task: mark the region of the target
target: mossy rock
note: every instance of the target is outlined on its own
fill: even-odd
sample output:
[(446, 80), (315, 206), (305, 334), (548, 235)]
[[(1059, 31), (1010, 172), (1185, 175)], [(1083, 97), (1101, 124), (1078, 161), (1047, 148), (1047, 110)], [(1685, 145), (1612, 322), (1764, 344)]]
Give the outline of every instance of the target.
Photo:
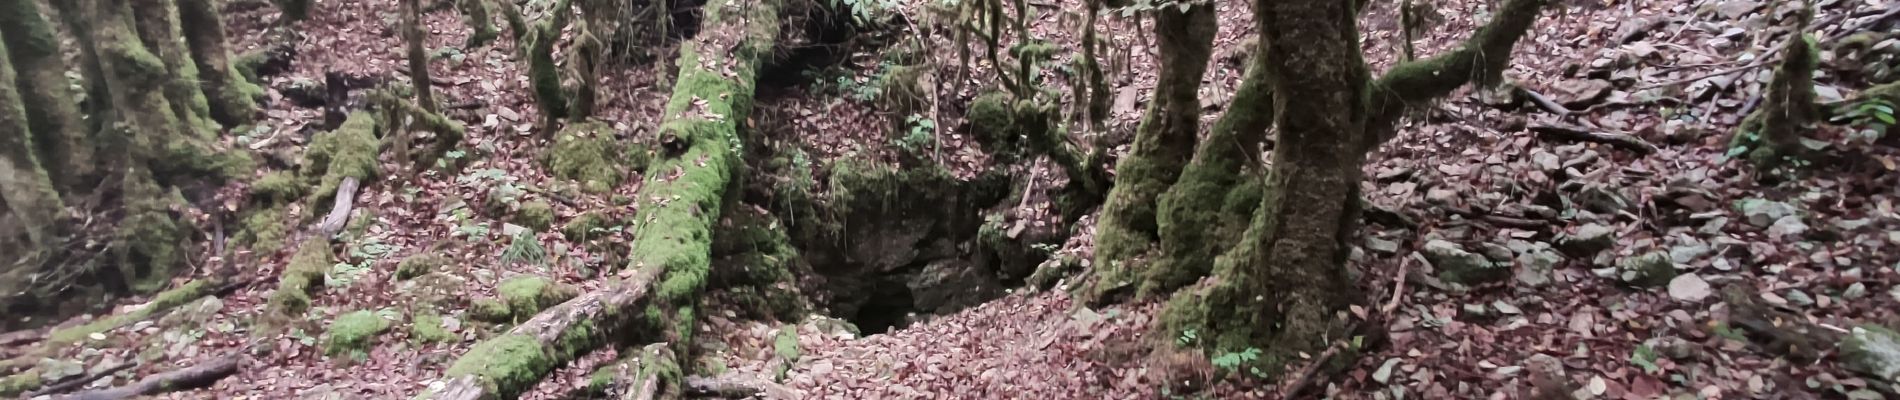
[(250, 210), (244, 213), (239, 222), (239, 228), (232, 238), (237, 245), (250, 248), (254, 253), (266, 255), (275, 253), (283, 247), (290, 231), (296, 223), (291, 220), (286, 206), (272, 206)]
[(1624, 282), (1637, 287), (1659, 287), (1667, 284), (1677, 276), (1678, 272), (1675, 268), (1672, 260), (1666, 252), (1656, 251), (1628, 258), (1619, 262), (1617, 267), (1619, 276)]
[(541, 372), (553, 368), (556, 360), (553, 354), (536, 339), (530, 336), (517, 334), (508, 334), (478, 343), (446, 371), (445, 378), (452, 379), (466, 376), (475, 378), (492, 393), (519, 393), (542, 379)]
[[(626, 162), (622, 154), (622, 147), (615, 138), (613, 128), (604, 122), (588, 121), (571, 124), (556, 134), (553, 145), (549, 149), (546, 157), (548, 166), (556, 178), (579, 181), (585, 191), (596, 193), (610, 192), (624, 177), (619, 166)], [(632, 166), (635, 171), (645, 169), (642, 164)]]
[(418, 342), (427, 343), (446, 343), (455, 341), (458, 337), (446, 329), (443, 318), (435, 313), (422, 313), (415, 316), (411, 322), (410, 337)]
[(43, 386), (41, 378), (41, 373), (36, 369), (29, 369), (0, 379), (0, 397), (12, 397), (24, 392), (37, 389)]
[(501, 298), (507, 305), (509, 310), (517, 316), (528, 316), (547, 308), (571, 299), (579, 294), (578, 290), (570, 286), (557, 283), (545, 277), (529, 275), (521, 275), (504, 280), (497, 288)]
[(497, 299), (489, 298), (483, 298), (471, 302), (468, 312), (469, 316), (477, 320), (496, 323), (507, 323), (512, 322), (513, 313), (507, 303)]
[(1842, 365), (1847, 369), (1863, 373), (1890, 384), (1900, 384), (1900, 334), (1885, 327), (1868, 324), (1853, 327), (1849, 335), (1840, 343)]
[(612, 219), (605, 211), (590, 211), (575, 216), (564, 225), (560, 231), (568, 240), (583, 242), (610, 234), (608, 230), (619, 222)]
[(513, 223), (538, 231), (547, 231), (553, 224), (555, 217), (555, 213), (551, 205), (547, 201), (537, 200), (523, 203), (513, 218)]
[(390, 328), (390, 321), (374, 312), (367, 310), (359, 310), (340, 315), (331, 323), (328, 332), (329, 337), (324, 346), (325, 354), (333, 356), (352, 354), (364, 351), (375, 344), (375, 338)]
[(452, 259), (439, 254), (428, 253), (411, 255), (399, 262), (395, 274), (396, 279), (407, 280), (437, 271), (442, 267), (450, 263)]
[(441, 272), (428, 272), (401, 283), (399, 289), (413, 298), (419, 305), (431, 307), (437, 311), (444, 311), (462, 302), (468, 289), (468, 279)]

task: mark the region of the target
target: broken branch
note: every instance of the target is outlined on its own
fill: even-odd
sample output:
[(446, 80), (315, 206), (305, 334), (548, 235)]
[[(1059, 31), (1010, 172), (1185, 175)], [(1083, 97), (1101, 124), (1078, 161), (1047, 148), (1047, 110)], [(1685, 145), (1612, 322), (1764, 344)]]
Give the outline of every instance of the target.
[(1563, 124), (1539, 124), (1528, 127), (1531, 131), (1535, 132), (1541, 137), (1563, 140), (1601, 143), (1632, 151), (1642, 155), (1652, 154), (1657, 151), (1657, 147), (1642, 139), (1626, 133), (1614, 132), (1601, 132), (1580, 126)]
[(152, 375), (130, 385), (79, 393), (63, 398), (70, 400), (113, 400), (205, 387), (235, 372), (241, 361), (239, 353), (216, 358), (210, 361), (179, 370)]

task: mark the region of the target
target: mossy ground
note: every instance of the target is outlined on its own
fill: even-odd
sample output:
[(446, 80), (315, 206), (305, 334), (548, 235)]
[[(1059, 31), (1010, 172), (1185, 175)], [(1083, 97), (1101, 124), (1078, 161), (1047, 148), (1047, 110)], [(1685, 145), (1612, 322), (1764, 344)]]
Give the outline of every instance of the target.
[(274, 312), (286, 316), (293, 316), (307, 311), (311, 303), (311, 296), (324, 285), (325, 274), (336, 261), (328, 242), (320, 238), (312, 238), (303, 242), (290, 260), (279, 280), (279, 287), (270, 295), (269, 303)]
[(152, 298), (151, 303), (123, 314), (108, 316), (83, 325), (53, 331), (47, 337), (48, 344), (55, 347), (76, 343), (85, 340), (90, 334), (101, 333), (163, 313), (207, 295), (214, 289), (215, 284), (204, 280), (194, 280), (178, 287), (160, 293)]
[[(577, 181), (585, 191), (592, 193), (604, 193), (619, 185), (623, 179), (622, 165), (631, 165), (633, 171), (643, 170), (643, 163), (628, 163), (622, 146), (615, 138), (613, 128), (604, 122), (588, 121), (569, 125), (555, 136), (553, 144), (546, 155), (548, 167), (555, 177)], [(643, 155), (645, 151), (637, 151)]]
[(555, 215), (552, 205), (542, 200), (536, 200), (522, 203), (514, 216), (514, 223), (539, 232), (548, 230), (554, 223)]
[(374, 311), (366, 310), (357, 310), (340, 315), (333, 320), (328, 329), (328, 338), (324, 346), (325, 355), (340, 356), (362, 353), (375, 344), (375, 338), (390, 328), (391, 322)]
[(410, 322), (410, 338), (416, 341), (424, 343), (445, 343), (454, 341), (459, 338), (445, 328), (443, 318), (439, 315), (430, 312), (417, 314)]
[(342, 125), (330, 132), (320, 133), (313, 137), (305, 154), (301, 174), (307, 183), (315, 185), (306, 207), (325, 210), (329, 205), (323, 203), (331, 200), (344, 178), (356, 178), (361, 182), (366, 182), (379, 174), (377, 159), (379, 143), (376, 137), (376, 118), (371, 112), (359, 111), (350, 114)]
[(399, 262), (394, 276), (400, 280), (407, 280), (437, 271), (453, 260), (444, 255), (431, 253), (411, 255)]

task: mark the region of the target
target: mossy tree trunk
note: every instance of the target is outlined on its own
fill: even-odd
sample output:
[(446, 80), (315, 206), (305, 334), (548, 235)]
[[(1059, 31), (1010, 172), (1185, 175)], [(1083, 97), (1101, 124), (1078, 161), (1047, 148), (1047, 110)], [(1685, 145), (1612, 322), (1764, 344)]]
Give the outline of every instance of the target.
[[(1535, 19), (1545, 0), (1509, 0), (1495, 17), (1457, 50), (1429, 59), (1402, 64), (1377, 81), (1372, 81), (1360, 52), (1355, 7), (1349, 3), (1320, 0), (1282, 0), (1257, 2), (1256, 18), (1261, 19), (1265, 78), (1272, 93), (1298, 93), (1300, 97), (1275, 96), (1271, 106), (1278, 137), (1258, 208), (1241, 242), (1215, 260), (1214, 273), (1219, 277), (1210, 284), (1176, 294), (1161, 317), (1167, 338), (1193, 328), (1213, 354), (1262, 349), (1256, 368), (1274, 374), (1304, 354), (1314, 354), (1349, 335), (1346, 309), (1359, 299), (1344, 266), (1359, 216), (1359, 187), (1363, 162), (1370, 149), (1387, 136), (1409, 102), (1439, 96), (1471, 81), (1489, 79), (1507, 62), (1513, 45)], [(1264, 104), (1250, 109), (1235, 108), (1231, 112), (1266, 112)]]
[(107, 90), (101, 63), (99, 57), (92, 19), (96, 5), (93, 0), (75, 0), (73, 1), (52, 1), (52, 6), (60, 16), (61, 22), (75, 39), (77, 47), (77, 60), (84, 84), (86, 97), (85, 112), (92, 117), (84, 122), (84, 131), (89, 133), (98, 132), (103, 128), (103, 121), (111, 117)]
[(1090, 301), (1111, 300), (1125, 294), (1140, 267), (1137, 260), (1152, 246), (1157, 237), (1155, 200), (1174, 183), (1191, 157), (1198, 134), (1200, 107), (1198, 90), (1211, 56), (1213, 38), (1217, 28), (1214, 5), (1197, 3), (1184, 12), (1170, 4), (1157, 7), (1155, 28), (1160, 50), (1158, 79), (1154, 96), (1138, 129), (1133, 147), (1116, 165), (1114, 184), (1103, 207), (1096, 234), (1095, 264), (1098, 272), (1081, 295)]
[(176, 0), (185, 38), (201, 79), (201, 88), (208, 101), (212, 118), (228, 127), (251, 124), (258, 110), (257, 100), (266, 94), (261, 87), (245, 79), (233, 66), (224, 30), (224, 23), (214, 0)]
[[(0, 199), (25, 225), (26, 236), (34, 248), (50, 248), (60, 235), (59, 220), (63, 206), (46, 170), (36, 160), (27, 109), (20, 94), (12, 86), (0, 85)], [(8, 47), (0, 43), (0, 82), (13, 82), (16, 77)], [(8, 262), (9, 269), (19, 263)], [(12, 43), (11, 36), (5, 43)]]
[(426, 112), (435, 112), (435, 107), (431, 92), (430, 79), (428, 67), (429, 58), (425, 49), (426, 33), (422, 28), (421, 23), (422, 8), (419, 0), (403, 0), (403, 36), (406, 42), (408, 68), (416, 98), (416, 104)]
[(1731, 153), (1744, 154), (1757, 170), (1771, 173), (1776, 168), (1804, 158), (1804, 148), (1800, 142), (1808, 125), (1820, 119), (1813, 85), (1814, 71), (1819, 64), (1817, 44), (1812, 36), (1803, 33), (1788, 40), (1782, 51), (1783, 55), (1764, 91), (1760, 107), (1749, 114), (1735, 131), (1730, 142)]
[(627, 337), (618, 332), (631, 325), (648, 328), (683, 355), (690, 346), (698, 300), (710, 271), (712, 230), (740, 173), (743, 140), (741, 123), (751, 110), (758, 69), (769, 57), (779, 33), (778, 4), (770, 0), (716, 0), (705, 5), (701, 33), (681, 45), (679, 63), (680, 71), (658, 134), (682, 145), (657, 156), (648, 167), (652, 173), (636, 198), (645, 199), (633, 221), (638, 221), (628, 258), (632, 276), (543, 311), (504, 334), (477, 344), (445, 372), (446, 387), (423, 395), (436, 399), (510, 398), (523, 392), (557, 367), (611, 337)]
[(1273, 91), (1268, 81), (1265, 53), (1256, 49), (1248, 59), (1249, 64), (1227, 112), (1221, 115), (1206, 138), (1198, 144), (1193, 157), (1175, 184), (1158, 198), (1157, 224), (1160, 241), (1157, 255), (1142, 272), (1137, 297), (1169, 293), (1209, 273), (1217, 255), (1227, 250), (1240, 238), (1260, 201), (1259, 170), (1249, 168), (1260, 166), (1258, 158), (1261, 145), (1274, 122)]
[(23, 105), (35, 155), (61, 193), (71, 194), (86, 184), (93, 173), (92, 148), (75, 99), (67, 83), (66, 70), (59, 42), (36, 0), (0, 0), (0, 29), (13, 68), (17, 74), (10, 82), (17, 86), (18, 104)]
[(164, 82), (166, 96), (170, 99), (170, 106), (189, 133), (201, 137), (209, 137), (219, 131), (211, 118), (209, 103), (199, 85), (200, 79), (197, 63), (193, 60), (180, 23), (177, 4), (172, 0), (130, 0), (135, 21), (136, 31), (150, 53), (156, 55), (169, 73)]

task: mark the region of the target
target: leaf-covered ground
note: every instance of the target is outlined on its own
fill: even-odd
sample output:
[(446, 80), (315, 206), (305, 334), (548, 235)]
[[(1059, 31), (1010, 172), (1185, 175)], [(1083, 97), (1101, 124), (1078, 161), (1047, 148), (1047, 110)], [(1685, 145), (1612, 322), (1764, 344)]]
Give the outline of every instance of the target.
[[(1862, 323), (1893, 323), (1900, 296), (1900, 216), (1894, 213), (1897, 157), (1892, 146), (1849, 139), (1866, 121), (1821, 125), (1814, 131), (1840, 159), (1794, 181), (1769, 185), (1725, 152), (1731, 130), (1758, 102), (1770, 69), (1754, 61), (1786, 40), (1792, 3), (1745, 0), (1585, 1), (1566, 1), (1542, 17), (1514, 54), (1510, 80), (1572, 109), (1568, 116), (1467, 92), (1424, 108), (1366, 167), (1365, 195), (1375, 204), (1410, 217), (1412, 225), (1368, 222), (1351, 263), (1369, 300), (1354, 318), (1381, 321), (1388, 333), (1342, 373), (1322, 378), (1316, 391), (1342, 398), (1527, 398), (1544, 386), (1583, 398), (1835, 398), (1866, 394), (1867, 379), (1844, 369), (1830, 346), (1807, 358), (1749, 338), (1730, 291), (1822, 330), (1845, 330)], [(534, 105), (509, 39), (481, 49), (461, 49), (468, 28), (452, 8), (426, 15), (438, 99), (479, 104), (450, 114), (470, 126), (468, 165), (460, 175), (427, 172), (401, 185), (369, 184), (358, 201), (362, 232), (340, 246), (342, 259), (309, 314), (264, 332), (264, 302), (291, 253), (233, 254), (206, 243), (207, 271), (235, 262), (256, 282), (218, 300), (191, 304), (167, 316), (102, 333), (58, 350), (44, 370), (68, 374), (139, 360), (139, 365), (88, 384), (102, 387), (237, 351), (247, 355), (246, 368), (210, 388), (166, 395), (170, 398), (403, 398), (420, 392), (481, 335), (478, 323), (445, 315), (446, 342), (417, 341), (401, 311), (418, 300), (418, 282), (392, 279), (399, 261), (417, 253), (449, 256), (442, 271), (465, 298), (492, 297), (499, 280), (530, 273), (589, 290), (600, 283), (583, 278), (618, 259), (613, 246), (589, 246), (548, 229), (535, 238), (548, 252), (545, 263), (497, 263), (513, 239), (507, 223), (524, 203), (546, 201), (559, 227), (585, 211), (632, 216), (612, 198), (637, 193), (637, 176), (615, 186), (612, 193), (552, 197), (558, 186), (537, 156)], [(789, 362), (772, 351), (780, 326), (714, 312), (700, 328), (724, 343), (723, 368), (768, 378), (785, 368), (785, 385), (803, 398), (1057, 398), (1272, 397), (1278, 382), (1226, 381), (1200, 392), (1174, 383), (1211, 368), (1186, 356), (1149, 353), (1151, 345), (1176, 341), (1146, 332), (1157, 304), (1133, 304), (1091, 311), (1059, 291), (1020, 292), (883, 335), (855, 338), (814, 321), (796, 322), (798, 355)], [(273, 78), (268, 123), (233, 139), (236, 146), (264, 152), (300, 150), (321, 110), (293, 106), (281, 93), (289, 87), (322, 81), (328, 71), (400, 80), (403, 67), (395, 0), (321, 1), (312, 20), (298, 23), (301, 52), (289, 71)], [(819, 88), (821, 81), (767, 96), (755, 116), (824, 161), (848, 155), (895, 156), (878, 106)], [(1104, 132), (1132, 132), (1153, 83), (1152, 37), (1132, 19), (1110, 17), (1098, 24), (1118, 61), (1114, 114)], [(655, 67), (607, 70), (601, 116), (627, 137), (650, 135), (663, 100)], [(1221, 2), (1221, 31), (1202, 93), (1208, 121), (1220, 114), (1240, 75), (1251, 18), (1242, 2)], [(1417, 44), (1420, 56), (1444, 51), (1484, 21), (1490, 2), (1433, 0)], [(1815, 34), (1836, 41), (1858, 30), (1894, 26), (1891, 1), (1837, 0), (1816, 3)], [(381, 311), (398, 322), (362, 354), (324, 355), (325, 328), (337, 315), (357, 310)], [(1362, 19), (1368, 58), (1380, 70), (1398, 58), (1396, 2), (1378, 2)], [(1820, 101), (1848, 104), (1869, 83), (1824, 41)], [(1537, 135), (1526, 129), (1551, 123), (1633, 135), (1660, 147), (1652, 154)], [(1033, 34), (1073, 48), (1080, 0), (1034, 6)], [(236, 0), (226, 5), (239, 48), (261, 46), (273, 8)], [(562, 369), (526, 397), (558, 398), (586, 383), (586, 374), (617, 355), (604, 349)], [(1511, 268), (1503, 279), (1459, 288), (1435, 278), (1449, 262), (1490, 263)], [(968, 138), (945, 136), (940, 158), (962, 177), (994, 166)], [(966, 84), (940, 83), (939, 124), (956, 124), (955, 106), (996, 78), (979, 67)], [(1637, 286), (1619, 265), (1659, 262), (1675, 275)], [(1086, 218), (1061, 253), (1087, 255), (1090, 229)], [(857, 63), (845, 80), (874, 80), (876, 63)], [(941, 79), (958, 76), (953, 60), (938, 66)], [(491, 202), (503, 208), (498, 216), (476, 212)], [(629, 238), (613, 230), (601, 243), (621, 243)]]

